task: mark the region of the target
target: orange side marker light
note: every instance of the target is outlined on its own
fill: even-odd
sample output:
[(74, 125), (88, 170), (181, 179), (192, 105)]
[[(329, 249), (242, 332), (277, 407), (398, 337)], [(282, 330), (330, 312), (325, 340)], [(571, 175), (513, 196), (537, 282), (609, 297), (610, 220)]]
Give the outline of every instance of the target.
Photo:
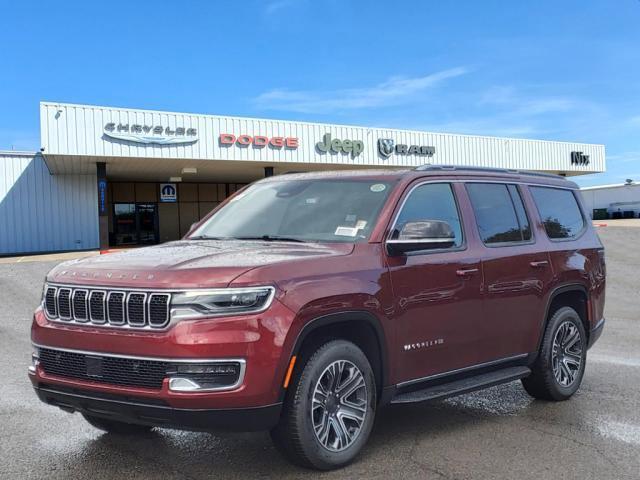
[(283, 385), (285, 389), (288, 388), (293, 371), (294, 367), (297, 358), (294, 354), (291, 358), (284, 382), (284, 385)]

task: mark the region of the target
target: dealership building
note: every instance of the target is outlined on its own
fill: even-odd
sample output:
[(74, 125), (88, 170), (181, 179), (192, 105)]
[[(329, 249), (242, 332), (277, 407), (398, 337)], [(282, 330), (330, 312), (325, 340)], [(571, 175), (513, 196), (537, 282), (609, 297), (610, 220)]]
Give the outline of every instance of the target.
[(605, 153), (603, 145), (463, 135), (275, 120), (167, 112), (46, 102), (40, 104), (41, 149), (37, 152), (0, 151), (0, 255), (24, 253), (94, 249), (164, 242), (180, 238), (196, 222), (227, 197), (246, 184), (263, 177), (297, 171), (374, 168), (412, 168), (425, 164), (492, 167), (555, 173), (570, 176), (605, 171)]

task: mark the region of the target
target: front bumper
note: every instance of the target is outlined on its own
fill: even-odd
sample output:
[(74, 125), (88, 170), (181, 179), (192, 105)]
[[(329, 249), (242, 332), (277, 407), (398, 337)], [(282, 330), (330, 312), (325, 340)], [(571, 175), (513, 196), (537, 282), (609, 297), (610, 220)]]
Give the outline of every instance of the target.
[(287, 335), (294, 318), (294, 313), (275, 299), (268, 311), (250, 315), (178, 322), (169, 329), (157, 332), (107, 328), (90, 325), (78, 326), (49, 321), (40, 308), (35, 312), (32, 328), (32, 342), (45, 348), (91, 352), (98, 356), (128, 356), (171, 359), (177, 361), (185, 361), (242, 359), (246, 364), (243, 381), (235, 388), (222, 391), (196, 392), (175, 391), (169, 388), (168, 380), (154, 389), (95, 382), (88, 378), (80, 379), (48, 374), (40, 367), (31, 369), (30, 378), (35, 388), (40, 388), (41, 384), (80, 389), (88, 394), (131, 396), (146, 399), (151, 402), (162, 401), (171, 408), (182, 410), (228, 410), (261, 408), (281, 402), (282, 382), (286, 373), (291, 346)]
[(73, 388), (41, 383), (33, 385), (38, 397), (44, 402), (70, 412), (77, 412), (129, 423), (188, 430), (205, 431), (214, 430), (255, 431), (272, 429), (278, 422), (281, 410), (281, 404), (249, 408), (205, 409), (174, 408), (161, 401), (147, 398), (107, 394)]

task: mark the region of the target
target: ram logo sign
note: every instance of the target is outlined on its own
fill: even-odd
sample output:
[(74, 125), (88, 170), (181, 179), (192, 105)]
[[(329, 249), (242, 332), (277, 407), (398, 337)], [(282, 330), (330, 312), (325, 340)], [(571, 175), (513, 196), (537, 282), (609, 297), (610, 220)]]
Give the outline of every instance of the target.
[(160, 201), (162, 202), (173, 203), (177, 202), (177, 191), (175, 183), (164, 183), (160, 185)]

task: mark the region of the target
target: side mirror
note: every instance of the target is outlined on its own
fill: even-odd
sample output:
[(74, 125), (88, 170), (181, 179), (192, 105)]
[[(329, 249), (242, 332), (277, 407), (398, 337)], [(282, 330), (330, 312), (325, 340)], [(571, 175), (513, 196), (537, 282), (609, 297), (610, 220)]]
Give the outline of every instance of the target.
[(402, 228), (397, 237), (387, 240), (386, 244), (389, 255), (401, 255), (408, 252), (431, 249), (444, 248), (448, 248), (455, 245), (455, 235), (450, 225), (446, 221), (430, 220), (422, 220), (424, 221), (407, 222)]

